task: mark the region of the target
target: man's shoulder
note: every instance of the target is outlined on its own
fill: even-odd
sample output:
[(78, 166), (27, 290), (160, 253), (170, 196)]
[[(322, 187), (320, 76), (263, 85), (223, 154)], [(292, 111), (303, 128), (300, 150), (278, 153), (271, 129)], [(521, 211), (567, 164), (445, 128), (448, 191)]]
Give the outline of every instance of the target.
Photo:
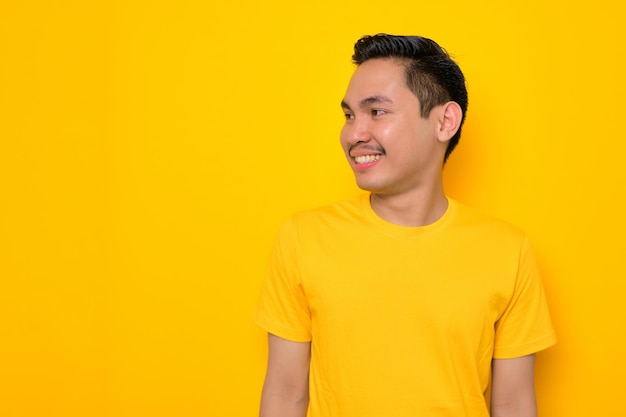
[(296, 223), (301, 224), (315, 223), (333, 221), (353, 221), (363, 216), (363, 194), (355, 197), (326, 204), (316, 207), (296, 212), (291, 216), (291, 220)]
[(298, 211), (294, 213), (285, 220), (279, 231), (279, 240), (296, 240), (300, 244), (303, 242), (318, 242), (322, 240), (334, 239), (338, 236), (344, 236), (356, 227), (357, 228), (366, 223), (366, 217), (363, 213), (361, 197), (339, 201), (304, 210)]
[(519, 227), (485, 210), (453, 200), (456, 207), (456, 225), (460, 227), (476, 230), (485, 233), (491, 233), (514, 238), (524, 238), (525, 232)]

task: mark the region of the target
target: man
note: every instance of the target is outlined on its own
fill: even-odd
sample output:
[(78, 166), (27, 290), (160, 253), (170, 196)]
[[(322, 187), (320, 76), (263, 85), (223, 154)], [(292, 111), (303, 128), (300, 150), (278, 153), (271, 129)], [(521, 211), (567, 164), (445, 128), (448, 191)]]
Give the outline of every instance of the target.
[[(555, 339), (537, 268), (526, 238), (519, 230), (448, 198), (443, 190), (442, 171), (444, 162), (458, 142), (467, 107), (467, 95), (463, 73), (442, 48), (427, 38), (380, 35), (362, 37), (355, 45), (354, 62), (358, 65), (341, 105), (346, 117), (340, 140), (359, 187), (369, 193), (353, 200), (297, 214), (285, 223), (278, 236), (254, 320), (269, 333), (269, 359), (261, 403), (261, 417), (337, 417), (536, 416), (533, 374), (534, 353), (553, 344)], [(491, 397), (490, 411), (485, 398)]]

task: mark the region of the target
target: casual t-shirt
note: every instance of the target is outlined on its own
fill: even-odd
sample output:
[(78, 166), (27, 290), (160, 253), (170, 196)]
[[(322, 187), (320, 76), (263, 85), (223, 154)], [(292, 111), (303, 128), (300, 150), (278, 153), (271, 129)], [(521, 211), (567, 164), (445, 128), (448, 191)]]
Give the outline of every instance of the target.
[(484, 395), (488, 385), (492, 358), (514, 358), (534, 353), (554, 344), (555, 337), (536, 263), (525, 235), (516, 228), (449, 199), (448, 209), (438, 221), (425, 227), (404, 227), (385, 222), (372, 211), (367, 194), (356, 199), (297, 214), (284, 224), (277, 238), (255, 317), (255, 322), (270, 333), (288, 340), (311, 343), (309, 417), (343, 417), (488, 416)]

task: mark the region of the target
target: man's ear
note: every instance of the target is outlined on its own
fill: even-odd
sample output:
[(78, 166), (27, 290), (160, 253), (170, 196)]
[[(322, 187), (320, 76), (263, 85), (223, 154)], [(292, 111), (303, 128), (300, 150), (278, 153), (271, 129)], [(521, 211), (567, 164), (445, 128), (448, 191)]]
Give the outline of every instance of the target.
[(449, 101), (441, 106), (438, 119), (437, 132), (437, 139), (441, 142), (447, 142), (454, 136), (460, 127), (463, 114), (460, 105), (453, 101)]

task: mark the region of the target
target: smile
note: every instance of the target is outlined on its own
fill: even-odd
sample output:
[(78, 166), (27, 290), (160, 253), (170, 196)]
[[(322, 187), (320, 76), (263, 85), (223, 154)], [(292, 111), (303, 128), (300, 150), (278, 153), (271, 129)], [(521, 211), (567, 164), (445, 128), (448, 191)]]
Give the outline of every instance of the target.
[(366, 155), (358, 156), (354, 157), (355, 160), (357, 164), (362, 164), (379, 160), (381, 156), (380, 154), (377, 154), (373, 155)]

